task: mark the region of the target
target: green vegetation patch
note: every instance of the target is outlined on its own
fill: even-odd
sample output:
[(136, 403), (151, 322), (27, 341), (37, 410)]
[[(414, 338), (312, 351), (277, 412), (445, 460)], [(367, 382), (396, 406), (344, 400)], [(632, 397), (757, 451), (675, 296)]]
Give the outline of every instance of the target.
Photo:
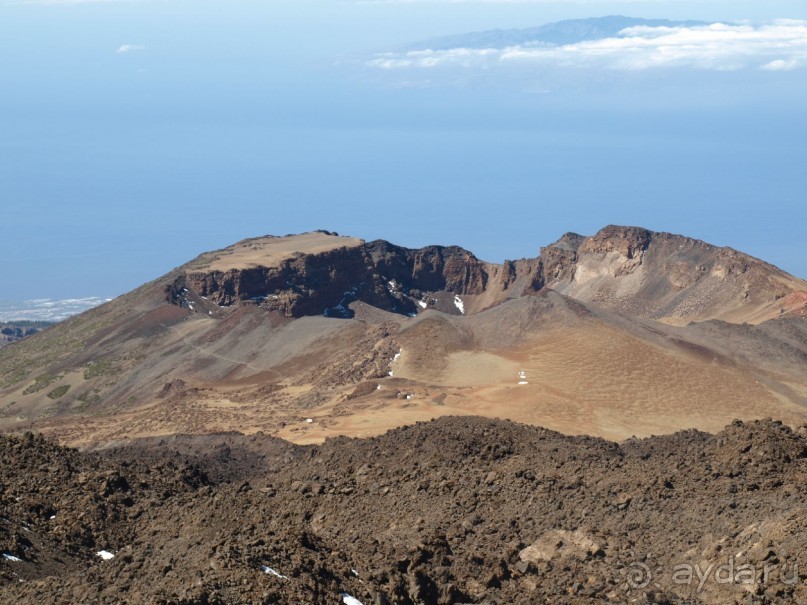
[(100, 401), (100, 396), (97, 389), (92, 389), (94, 390), (82, 394), (76, 398), (77, 405), (70, 410), (70, 414), (82, 414), (92, 405)]
[(61, 385), (53, 390), (47, 394), (47, 397), (53, 400), (59, 399), (67, 393), (70, 389), (70, 385)]
[(23, 392), (24, 395), (35, 393), (49, 387), (49, 386), (57, 381), (61, 378), (61, 375), (42, 375), (35, 378), (35, 382), (27, 387)]
[(3, 389), (7, 387), (21, 382), (25, 380), (28, 376), (28, 372), (24, 369), (19, 368), (12, 371), (7, 375), (0, 379), (0, 389)]
[(118, 374), (121, 370), (121, 368), (111, 360), (98, 360), (92, 362), (85, 367), (84, 375), (84, 379), (87, 380), (102, 376), (112, 376)]

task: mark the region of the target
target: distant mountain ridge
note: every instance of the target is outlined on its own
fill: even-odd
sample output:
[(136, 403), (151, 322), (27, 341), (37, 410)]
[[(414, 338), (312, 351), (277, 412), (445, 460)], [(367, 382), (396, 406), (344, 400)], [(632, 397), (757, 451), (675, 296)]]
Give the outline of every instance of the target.
[(481, 49), (488, 48), (504, 48), (512, 46), (537, 45), (549, 45), (553, 46), (571, 44), (617, 36), (624, 29), (641, 26), (650, 27), (693, 27), (709, 25), (709, 22), (688, 20), (644, 19), (621, 16), (607, 16), (594, 18), (566, 20), (535, 27), (520, 29), (497, 29), (435, 38), (402, 47), (396, 50), (407, 51), (427, 50), (441, 51), (459, 48)]
[(375, 435), (395, 426), (447, 415), (480, 415), (506, 418), (574, 434), (585, 433), (616, 439), (690, 429), (719, 430), (733, 419), (777, 418), (795, 425), (807, 423), (807, 282), (741, 252), (678, 235), (635, 227), (609, 226), (590, 236), (568, 233), (533, 257), (491, 264), (458, 246), (401, 247), (383, 240), (369, 242), (326, 232), (252, 238), (201, 256), (127, 294), (0, 350), (0, 430), (38, 429), (74, 445), (112, 443), (133, 437), (218, 431), (262, 432), (302, 443), (315, 443), (333, 435)]

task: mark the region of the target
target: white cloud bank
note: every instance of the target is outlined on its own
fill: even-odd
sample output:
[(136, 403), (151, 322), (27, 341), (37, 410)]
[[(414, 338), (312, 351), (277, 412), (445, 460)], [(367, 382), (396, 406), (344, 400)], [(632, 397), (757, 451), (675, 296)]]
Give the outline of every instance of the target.
[(47, 299), (37, 299), (19, 302), (15, 301), (0, 301), (0, 322), (13, 321), (60, 321), (112, 300), (108, 298), (90, 297), (86, 298), (57, 300)]
[(67, 5), (81, 5), (88, 4), (111, 3), (121, 3), (125, 1), (134, 1), (132, 0), (8, 0), (3, 4), (12, 5), (52, 5), (56, 6)]
[(783, 20), (760, 26), (716, 24), (692, 27), (634, 27), (623, 30), (615, 37), (560, 46), (530, 45), (482, 49), (458, 48), (447, 50), (418, 50), (401, 53), (382, 53), (368, 60), (367, 65), (384, 70), (425, 69), (443, 66), (470, 69), (490, 69), (498, 66), (535, 64), (565, 68), (593, 68), (632, 71), (665, 68), (685, 68), (722, 71), (757, 69), (769, 71), (788, 71), (807, 67), (807, 21)]
[[(613, 4), (615, 0), (354, 0), (358, 4), (557, 4), (562, 1), (568, 4)], [(624, 2), (635, 4), (654, 4), (662, 2), (686, 2), (691, 0), (621, 0)]]
[(98, 4), (128, 4), (142, 2), (153, 2), (157, 0), (8, 0), (5, 2), (0, 2), (0, 4), (15, 5), (45, 5), (62, 6), (75, 5)]
[(140, 51), (145, 50), (145, 46), (141, 45), (123, 44), (115, 52), (118, 54), (122, 54)]

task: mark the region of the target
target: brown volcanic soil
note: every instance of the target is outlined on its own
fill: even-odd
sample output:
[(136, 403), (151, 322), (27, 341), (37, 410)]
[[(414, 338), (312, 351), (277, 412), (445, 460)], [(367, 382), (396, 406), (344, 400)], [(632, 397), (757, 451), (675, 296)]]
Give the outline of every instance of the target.
[[(804, 522), (807, 514), (807, 428), (795, 431), (773, 421), (733, 424), (715, 436), (693, 431), (617, 444), (590, 437), (569, 437), (538, 428), (477, 418), (445, 418), (365, 440), (333, 439), (318, 447), (299, 447), (265, 436), (218, 435), (141, 441), (122, 448), (88, 454), (61, 448), (38, 437), (0, 438), (0, 552), (21, 560), (0, 559), (0, 603), (33, 603), (338, 603), (345, 592), (367, 604), (544, 603), (626, 603), (787, 604), (807, 602)], [(689, 565), (709, 574), (699, 591), (697, 578), (686, 584), (675, 565)], [(732, 561), (731, 583), (716, 580), (715, 571)], [(106, 562), (95, 554), (103, 549), (116, 555)], [(635, 574), (652, 573), (647, 585)]]
[[(755, 326), (710, 322), (680, 328), (628, 318), (577, 302), (549, 290), (536, 295), (514, 299), (487, 311), (461, 318), (430, 310), (410, 319), (356, 303), (357, 313), (367, 319), (283, 318), (258, 308), (237, 308), (220, 320), (199, 316), (175, 306), (163, 305), (134, 321), (127, 317), (67, 362), (41, 373), (54, 381), (29, 379), (11, 388), (0, 406), (0, 426), (17, 431), (30, 428), (43, 431), (66, 444), (81, 446), (146, 436), (230, 431), (270, 433), (305, 445), (336, 435), (373, 436), (400, 425), (447, 415), (503, 417), (572, 434), (593, 434), (616, 440), (692, 428), (716, 432), (735, 417), (747, 420), (773, 416), (795, 426), (807, 421), (807, 323), (800, 318), (778, 320)], [(57, 400), (49, 396), (55, 389), (69, 385), (69, 391)], [(20, 352), (20, 363), (25, 360), (33, 339)]]
[(749, 420), (772, 416), (795, 427), (807, 421), (807, 283), (747, 255), (688, 238), (631, 227), (607, 227), (590, 238), (569, 234), (542, 250), (541, 257), (497, 264), (483, 262), (459, 247), (432, 246), (413, 251), (381, 241), (367, 243), (322, 232), (286, 237), (255, 238), (209, 253), (116, 300), (0, 350), (0, 432), (42, 431), (64, 444), (82, 446), (177, 433), (262, 432), (307, 445), (338, 435), (368, 437), (411, 422), (449, 415), (503, 417), (572, 434), (590, 434), (616, 440), (693, 428), (716, 432), (734, 418)]

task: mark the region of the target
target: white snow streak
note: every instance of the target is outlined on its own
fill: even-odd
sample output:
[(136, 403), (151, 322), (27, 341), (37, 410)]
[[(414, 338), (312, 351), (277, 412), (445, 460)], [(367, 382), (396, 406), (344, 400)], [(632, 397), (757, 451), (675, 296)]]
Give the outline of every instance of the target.
[(262, 571), (266, 574), (273, 575), (281, 579), (288, 579), (287, 577), (274, 569), (267, 566), (261, 566), (261, 571)]
[(342, 593), (341, 595), (344, 605), (363, 605), (359, 600), (352, 596), (347, 593)]
[(455, 295), (454, 299), (454, 303), (457, 308), (463, 316), (465, 314), (464, 303), (461, 298), (457, 295)]

